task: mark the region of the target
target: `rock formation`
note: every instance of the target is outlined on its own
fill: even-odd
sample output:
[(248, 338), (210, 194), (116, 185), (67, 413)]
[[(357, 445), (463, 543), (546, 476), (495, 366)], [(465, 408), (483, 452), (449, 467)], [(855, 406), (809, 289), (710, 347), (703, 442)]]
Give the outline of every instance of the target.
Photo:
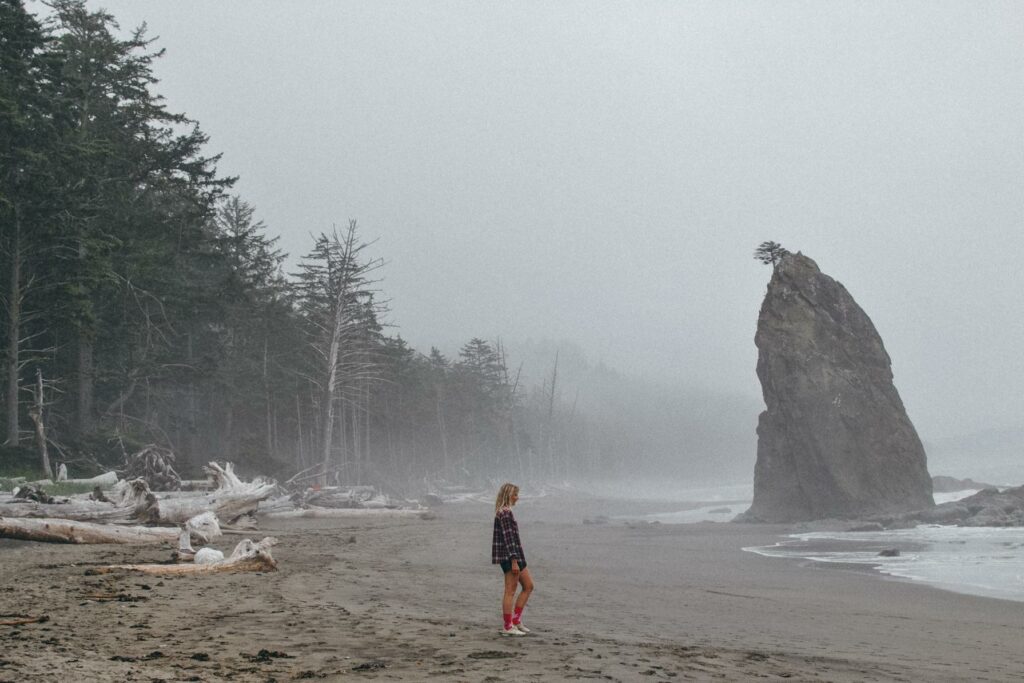
[(872, 322), (842, 285), (821, 272), (814, 261), (799, 253), (785, 255), (775, 268), (759, 316), (755, 343), (759, 350), (757, 369), (767, 410), (760, 414), (753, 505), (741, 518), (746, 521), (784, 522), (832, 518), (854, 518), (924, 509), (934, 505), (924, 449), (895, 388), (888, 355)]
[(967, 498), (942, 504), (929, 509), (908, 513), (895, 518), (878, 520), (887, 528), (911, 527), (920, 524), (938, 524), (971, 527), (1015, 527), (1024, 526), (1024, 486), (1001, 490), (995, 487), (985, 489)]

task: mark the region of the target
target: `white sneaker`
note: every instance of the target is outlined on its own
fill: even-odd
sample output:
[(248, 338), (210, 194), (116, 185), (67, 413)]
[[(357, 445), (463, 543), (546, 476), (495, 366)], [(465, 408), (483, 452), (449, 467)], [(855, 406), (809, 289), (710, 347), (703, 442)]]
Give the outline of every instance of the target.
[(503, 626), (500, 630), (501, 635), (506, 636), (525, 636), (525, 633), (519, 630), (514, 626), (513, 626), (506, 630)]
[(513, 628), (518, 630), (524, 634), (528, 634), (532, 631), (524, 625), (521, 622), (517, 624), (513, 624)]

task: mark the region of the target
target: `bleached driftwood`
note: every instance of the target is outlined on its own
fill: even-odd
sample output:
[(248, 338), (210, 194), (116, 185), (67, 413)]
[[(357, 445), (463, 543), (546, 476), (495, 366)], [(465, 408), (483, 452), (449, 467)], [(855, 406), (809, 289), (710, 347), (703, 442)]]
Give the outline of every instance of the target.
[(362, 507), (363, 503), (376, 495), (376, 490), (373, 486), (363, 485), (351, 485), (347, 486), (333, 486), (314, 489), (307, 489), (304, 495), (305, 503), (322, 507), (337, 507), (341, 508)]
[(65, 483), (72, 484), (82, 484), (107, 488), (111, 487), (117, 484), (119, 480), (116, 472), (110, 471), (103, 474), (90, 478), (72, 479), (67, 479)]
[(205, 511), (212, 511), (224, 522), (230, 524), (245, 515), (255, 512), (260, 501), (270, 495), (274, 488), (274, 484), (267, 484), (248, 492), (215, 492), (194, 497), (157, 500), (152, 512), (151, 522), (163, 524), (177, 524)]
[(148, 444), (132, 455), (125, 454), (123, 470), (126, 479), (143, 478), (152, 490), (175, 490), (180, 488), (181, 478), (174, 469), (175, 454), (170, 449), (154, 444)]
[(144, 544), (175, 542), (179, 533), (174, 528), (165, 528), (101, 524), (66, 519), (46, 518), (22, 518), (0, 517), (0, 537), (23, 540), (57, 543), (95, 544), (99, 543)]
[(54, 518), (86, 522), (123, 524), (148, 520), (151, 515), (149, 510), (156, 502), (143, 481), (137, 480), (132, 482), (119, 482), (107, 501), (90, 500), (83, 497), (59, 498), (54, 503), (44, 503), (30, 500), (16, 499), (0, 505), (0, 516), (23, 518)]
[(432, 511), (423, 509), (356, 508), (327, 508), (311, 506), (310, 507), (288, 510), (273, 511), (260, 515), (267, 518), (274, 519), (321, 518), (361, 517), (376, 516), (413, 517), (424, 519), (431, 519), (436, 516)]
[(211, 513), (205, 513), (185, 522), (182, 532), (172, 528), (99, 524), (65, 519), (45, 518), (10, 518), (0, 517), (0, 538), (57, 543), (88, 544), (149, 544), (174, 543), (182, 534), (202, 544), (222, 535), (216, 517)]
[(275, 512), (291, 511), (296, 509), (296, 504), (292, 495), (283, 495), (265, 499), (260, 502), (257, 509), (257, 514), (260, 516)]
[(86, 495), (63, 498), (53, 503), (17, 500), (0, 504), (0, 516), (26, 518), (56, 518), (99, 523), (142, 523), (162, 525), (177, 525), (205, 512), (212, 512), (220, 519), (229, 524), (255, 511), (260, 501), (269, 497), (277, 486), (274, 482), (257, 479), (252, 482), (242, 482), (234, 473), (230, 463), (223, 467), (211, 462), (209, 470), (217, 479), (221, 487), (212, 492), (161, 498), (151, 492), (145, 480), (118, 481), (106, 498), (110, 500), (89, 500)]
[(104, 574), (122, 571), (135, 571), (150, 575), (181, 575), (235, 572), (252, 572), (275, 571), (278, 565), (269, 552), (269, 548), (277, 542), (273, 537), (267, 537), (258, 543), (246, 539), (239, 543), (229, 557), (222, 561), (208, 564), (150, 564), (114, 565), (87, 570), (86, 574)]
[(177, 524), (205, 511), (213, 511), (220, 520), (228, 524), (234, 523), (239, 517), (255, 512), (260, 501), (269, 497), (276, 487), (276, 483), (258, 478), (252, 482), (243, 482), (234, 473), (232, 463), (227, 463), (223, 468), (217, 462), (211, 462), (203, 469), (212, 475), (218, 484), (218, 488), (212, 492), (198, 495), (157, 499), (150, 513), (150, 521), (163, 524)]

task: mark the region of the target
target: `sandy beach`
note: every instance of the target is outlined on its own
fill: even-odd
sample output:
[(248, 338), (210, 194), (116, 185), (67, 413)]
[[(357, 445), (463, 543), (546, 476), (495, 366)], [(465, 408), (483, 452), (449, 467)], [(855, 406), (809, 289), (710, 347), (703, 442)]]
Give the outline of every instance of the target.
[[(516, 510), (537, 588), (523, 619), (534, 631), (522, 639), (499, 636), (500, 574), (489, 562), (492, 507), (481, 501), (439, 507), (436, 519), (373, 518), (265, 522), (251, 537), (276, 536), (279, 572), (166, 578), (128, 574), (91, 576), (85, 572), (93, 564), (167, 560), (169, 548), (115, 546), (68, 546), (0, 540), (0, 614), (47, 615), (48, 621), (0, 628), (0, 681), (214, 681), (363, 680), (398, 681), (607, 680), (614, 681), (790, 679), (804, 681), (1010, 681), (1024, 675), (1024, 604), (956, 594), (859, 570), (769, 558), (742, 551), (743, 547), (774, 543), (787, 527), (727, 524), (664, 525), (584, 524), (584, 519), (637, 511), (630, 503), (552, 496), (522, 500)], [(226, 536), (214, 545), (227, 551), (243, 536)]]

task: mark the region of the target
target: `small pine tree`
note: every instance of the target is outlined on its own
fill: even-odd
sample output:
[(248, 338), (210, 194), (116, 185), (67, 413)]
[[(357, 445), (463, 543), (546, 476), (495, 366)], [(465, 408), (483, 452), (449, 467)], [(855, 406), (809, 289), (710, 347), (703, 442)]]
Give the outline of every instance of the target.
[(788, 255), (790, 252), (777, 242), (771, 241), (766, 241), (761, 243), (754, 253), (754, 258), (765, 264), (770, 264), (775, 268), (784, 256)]

